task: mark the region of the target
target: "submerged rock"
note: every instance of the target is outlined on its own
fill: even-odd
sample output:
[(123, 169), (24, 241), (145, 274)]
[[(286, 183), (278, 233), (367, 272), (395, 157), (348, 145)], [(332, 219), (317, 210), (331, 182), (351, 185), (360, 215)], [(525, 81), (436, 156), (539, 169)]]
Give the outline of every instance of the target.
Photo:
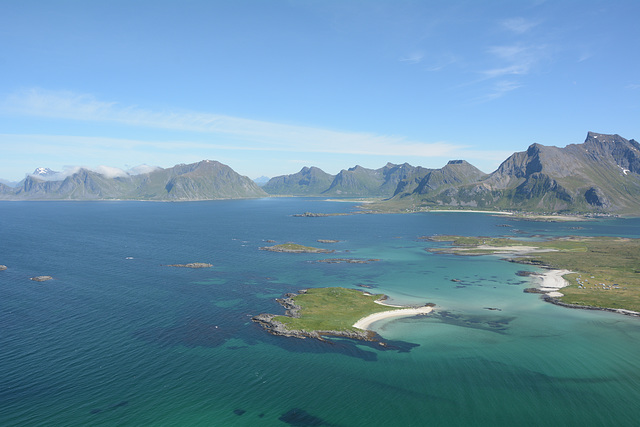
[(316, 416), (310, 414), (304, 410), (299, 408), (294, 408), (277, 418), (281, 421), (292, 426), (300, 427), (321, 426), (325, 426), (330, 425), (324, 420)]
[(6, 270), (7, 268), (8, 267), (4, 265), (0, 265), (0, 271)]
[(37, 276), (35, 277), (30, 278), (30, 280), (40, 282), (51, 280), (54, 278), (51, 276)]

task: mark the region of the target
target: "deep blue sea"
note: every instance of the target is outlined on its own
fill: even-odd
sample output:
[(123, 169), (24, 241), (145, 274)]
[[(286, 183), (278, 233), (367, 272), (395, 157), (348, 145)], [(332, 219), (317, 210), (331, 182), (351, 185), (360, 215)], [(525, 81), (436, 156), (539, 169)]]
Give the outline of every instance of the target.
[[(640, 237), (640, 219), (617, 219), (580, 223), (538, 223), (473, 213), (435, 213), (337, 216), (313, 218), (291, 216), (303, 212), (351, 212), (355, 205), (314, 199), (274, 198), (268, 199), (179, 203), (127, 202), (0, 202), (0, 263), (9, 267), (0, 273), (0, 425), (5, 426), (440, 426), (637, 425), (640, 414), (640, 319), (610, 313), (567, 309), (542, 302), (538, 295), (522, 293), (530, 283), (516, 271), (535, 268), (505, 262), (494, 256), (460, 257), (426, 252), (434, 244), (417, 238), (434, 234), (537, 236), (586, 234)], [(358, 285), (369, 286), (400, 304), (436, 303), (436, 310), (429, 316), (383, 320), (372, 326), (390, 345), (388, 349), (343, 338), (324, 342), (271, 336), (249, 319), (262, 312), (284, 313), (274, 298), (308, 287), (340, 286), (361, 289)], [(365, 264), (331, 264), (315, 262), (327, 255), (274, 253), (259, 250), (267, 241), (291, 242), (337, 250), (331, 257), (375, 258), (381, 261)], [(208, 261), (213, 268), (191, 270), (166, 265)], [(30, 277), (49, 274), (54, 280), (34, 283)], [(320, 244), (316, 239), (340, 239), (340, 243)]]

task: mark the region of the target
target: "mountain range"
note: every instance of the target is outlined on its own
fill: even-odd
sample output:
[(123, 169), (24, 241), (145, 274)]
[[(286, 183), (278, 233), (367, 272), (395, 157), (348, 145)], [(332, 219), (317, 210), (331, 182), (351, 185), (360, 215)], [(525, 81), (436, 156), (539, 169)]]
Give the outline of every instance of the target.
[(357, 166), (331, 176), (316, 168), (303, 168), (299, 173), (272, 178), (263, 188), (269, 194), (347, 197), (385, 197), (387, 206), (410, 209), (442, 206), (516, 210), (536, 212), (579, 212), (640, 213), (640, 144), (634, 140), (628, 140), (620, 136), (589, 132), (583, 144), (570, 144), (563, 148), (533, 144), (525, 151), (515, 153), (508, 158), (492, 173), (486, 174), (464, 160), (452, 160), (439, 169), (388, 164), (382, 168), (373, 170)]
[(589, 132), (583, 144), (572, 144), (562, 148), (532, 144), (526, 151), (514, 153), (501, 164), (496, 171), (486, 174), (464, 160), (451, 160), (443, 168), (433, 169), (405, 164), (399, 165), (389, 163), (378, 169), (370, 169), (359, 166), (343, 170), (333, 176), (316, 167), (304, 167), (298, 173), (273, 177), (261, 188), (247, 177), (239, 175), (229, 167), (218, 162), (207, 160), (187, 165), (182, 164), (166, 169), (159, 168), (136, 175), (123, 173), (112, 176), (83, 168), (58, 179), (59, 174), (46, 168), (39, 168), (14, 187), (0, 183), (0, 199), (120, 199), (143, 200), (201, 200), (231, 198), (264, 197), (270, 195), (382, 198), (388, 207), (408, 209), (443, 206), (517, 210), (535, 212), (594, 212), (640, 214), (640, 143), (619, 136)]
[(155, 200), (178, 201), (260, 197), (268, 196), (260, 187), (247, 177), (239, 175), (228, 166), (216, 161), (206, 160), (193, 164), (180, 164), (168, 169), (156, 168), (146, 173), (130, 175), (123, 172), (115, 176), (111, 176), (87, 169), (82, 168), (66, 176), (56, 179), (60, 174), (45, 168), (38, 168), (33, 174), (29, 175), (15, 187), (0, 184), (0, 198), (7, 199), (45, 200), (50, 199), (94, 200), (109, 199), (138, 200)]

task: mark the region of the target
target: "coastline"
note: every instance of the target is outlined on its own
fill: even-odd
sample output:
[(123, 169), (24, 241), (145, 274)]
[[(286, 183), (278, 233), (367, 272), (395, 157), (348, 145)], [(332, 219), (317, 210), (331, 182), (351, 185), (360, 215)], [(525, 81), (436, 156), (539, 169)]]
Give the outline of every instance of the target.
[(514, 212), (498, 211), (494, 211), (472, 210), (466, 210), (460, 209), (462, 210), (444, 209), (430, 209), (423, 212), (434, 213), (440, 212), (449, 213), (480, 213), (485, 214), (508, 215), (514, 215)]
[[(637, 286), (637, 279), (625, 273), (633, 264), (630, 259), (636, 260), (640, 250), (640, 240), (616, 238), (564, 237), (542, 242), (537, 246), (532, 246), (533, 242), (527, 242), (505, 238), (495, 238), (452, 236), (442, 236), (420, 237), (424, 239), (437, 242), (452, 242), (449, 248), (425, 248), (429, 252), (470, 256), (483, 255), (506, 255), (505, 261), (535, 266), (544, 269), (540, 272), (526, 272), (532, 287), (524, 289), (525, 293), (541, 293), (544, 301), (571, 308), (581, 308), (595, 310), (600, 309), (617, 313), (637, 316), (640, 312), (634, 301), (638, 291), (631, 286)], [(612, 266), (610, 274), (615, 276), (618, 283), (628, 283), (633, 291), (627, 294), (622, 291), (619, 299), (601, 295), (588, 294), (586, 299), (579, 297), (586, 291), (575, 291), (572, 287), (564, 292), (563, 288), (571, 286), (570, 282), (562, 276), (586, 274), (594, 279), (603, 281), (602, 288), (606, 290), (621, 289), (620, 285), (598, 277), (606, 273), (591, 270), (592, 263), (607, 262)], [(585, 289), (578, 279), (578, 289)], [(557, 259), (553, 252), (561, 253)]]
[[(435, 305), (431, 303), (421, 306), (401, 306), (385, 303), (387, 296), (379, 294), (377, 299), (370, 301), (388, 308), (390, 310), (374, 312), (375, 309), (368, 310), (369, 314), (355, 321), (354, 325), (348, 326), (353, 321), (353, 317), (347, 322), (342, 323), (338, 322), (334, 326), (322, 321), (318, 328), (301, 325), (294, 327), (281, 321), (283, 316), (266, 313), (253, 316), (251, 320), (261, 325), (268, 333), (279, 336), (302, 338), (313, 338), (325, 342), (324, 336), (336, 336), (365, 341), (376, 341), (381, 345), (385, 345), (380, 336), (368, 328), (372, 323), (386, 318), (423, 315), (430, 313)], [(277, 298), (276, 301), (286, 309), (284, 317), (297, 319), (301, 318), (303, 308), (293, 299), (301, 294), (308, 294), (310, 290), (300, 290), (299, 294), (291, 293), (284, 294), (284, 298)], [(377, 296), (368, 292), (351, 289), (345, 289), (345, 291), (355, 293), (369, 298)], [(334, 288), (317, 288), (313, 291), (330, 289)], [(326, 302), (322, 302), (326, 309)], [(325, 296), (325, 292), (319, 295)]]
[[(353, 327), (364, 330), (369, 330), (369, 326), (373, 323), (384, 319), (396, 317), (401, 317), (421, 315), (427, 314), (433, 311), (433, 306), (423, 306), (415, 308), (413, 307), (375, 313), (364, 317), (360, 319), (355, 323), (354, 322)], [(387, 305), (386, 303), (381, 305)]]
[(571, 285), (568, 281), (563, 278), (564, 275), (574, 273), (573, 271), (565, 269), (551, 269), (543, 273), (536, 273), (531, 275), (532, 279), (537, 282), (537, 287), (541, 293), (553, 298), (559, 298), (565, 295), (558, 291), (562, 288)]
[(563, 307), (568, 308), (588, 310), (603, 311), (635, 317), (640, 317), (640, 312), (625, 309), (621, 309), (566, 303), (558, 299), (565, 295), (558, 290), (571, 284), (562, 276), (575, 272), (564, 269), (551, 269), (544, 273), (530, 275), (538, 284), (537, 289), (543, 294), (542, 299), (546, 302)]

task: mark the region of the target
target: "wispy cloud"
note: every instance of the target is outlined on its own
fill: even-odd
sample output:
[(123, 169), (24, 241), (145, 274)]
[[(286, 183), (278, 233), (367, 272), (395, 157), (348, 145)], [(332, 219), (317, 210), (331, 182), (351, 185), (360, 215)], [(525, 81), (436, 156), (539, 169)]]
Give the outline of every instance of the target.
[(535, 21), (525, 19), (521, 17), (516, 17), (501, 21), (502, 27), (507, 30), (516, 34), (523, 34), (528, 32), (540, 23)]
[(451, 53), (448, 53), (441, 55), (433, 61), (429, 61), (432, 63), (425, 69), (432, 72), (439, 71), (455, 63), (459, 62), (459, 57)]
[(471, 100), (470, 105), (485, 103), (499, 98), (505, 95), (510, 92), (516, 90), (524, 85), (515, 81), (505, 80), (501, 80), (492, 84), (491, 86), (487, 88), (487, 92), (483, 95)]
[(632, 90), (636, 90), (640, 89), (640, 84), (635, 84), (629, 84), (624, 88)]
[(488, 79), (510, 75), (523, 75), (528, 74), (531, 70), (546, 54), (546, 46), (534, 46), (512, 45), (510, 46), (494, 46), (487, 49), (487, 52), (495, 57), (502, 62), (502, 66), (482, 71), (482, 74)]
[(424, 53), (422, 52), (414, 52), (410, 54), (405, 56), (404, 56), (399, 59), (400, 62), (404, 62), (410, 64), (416, 64), (421, 62), (424, 58)]
[[(173, 142), (120, 141), (118, 145), (127, 144), (127, 149), (152, 145), (157, 149), (214, 148), (239, 150), (309, 152), (348, 154), (363, 154), (387, 156), (402, 153), (407, 156), (432, 157), (446, 157), (459, 150), (461, 146), (444, 142), (434, 142), (428, 143), (409, 140), (401, 136), (384, 135), (362, 132), (347, 132), (301, 126), (289, 125), (193, 111), (171, 112), (152, 111), (133, 106), (123, 106), (115, 102), (103, 102), (90, 95), (33, 89), (11, 95), (2, 104), (2, 110), (16, 114), (56, 118), (80, 121), (110, 122), (122, 125), (203, 133), (222, 137), (209, 143), (183, 141)], [(106, 143), (104, 138), (86, 138), (85, 142), (101, 145)]]
[(492, 92), (487, 96), (491, 99), (495, 99), (501, 97), (507, 93), (522, 87), (522, 84), (514, 81), (498, 81), (494, 86)]
[(491, 46), (485, 49), (486, 55), (486, 63), (491, 65), (478, 73), (482, 76), (476, 83), (487, 81), (495, 81), (488, 86), (486, 95), (472, 102), (484, 102), (499, 98), (523, 86), (523, 77), (531, 73), (544, 59), (548, 57), (552, 48), (546, 44), (526, 42), (521, 40), (531, 39), (531, 33), (541, 22), (520, 17), (516, 17), (500, 21), (500, 28), (514, 34), (519, 41), (511, 44)]

